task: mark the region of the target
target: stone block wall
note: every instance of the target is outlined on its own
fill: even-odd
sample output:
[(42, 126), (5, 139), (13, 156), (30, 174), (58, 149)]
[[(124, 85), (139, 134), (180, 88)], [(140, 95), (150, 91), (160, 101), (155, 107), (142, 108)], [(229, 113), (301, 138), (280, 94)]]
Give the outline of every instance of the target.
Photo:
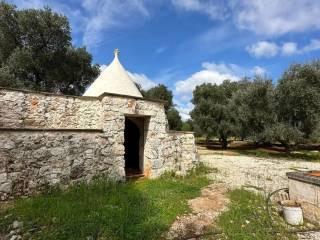
[[(167, 171), (173, 171), (180, 175), (185, 175), (187, 171), (191, 169), (198, 161), (197, 154), (197, 150), (195, 145), (195, 141), (193, 133), (189, 132), (184, 132), (170, 131), (167, 136), (160, 141), (156, 152), (157, 156), (153, 156), (149, 159), (155, 159), (151, 166), (152, 177), (155, 178), (160, 176)], [(152, 153), (155, 152), (154, 149), (150, 149)]]
[[(185, 175), (187, 171), (191, 169), (198, 162), (197, 149), (195, 144), (195, 140), (194, 135), (192, 132), (186, 132), (170, 131), (169, 134), (172, 139), (172, 145), (175, 149), (175, 153), (170, 156), (175, 159), (174, 166), (177, 174), (184, 175)], [(167, 150), (163, 152), (167, 153)]]
[(20, 91), (0, 89), (0, 127), (17, 128), (29, 127), (36, 128), (72, 128), (95, 129), (102, 129), (102, 124), (101, 103), (98, 98), (68, 96), (56, 95), (48, 93), (42, 93), (27, 91)]
[[(173, 165), (168, 163), (163, 164), (166, 160), (167, 154), (166, 156), (163, 150), (163, 143), (166, 141), (172, 141), (168, 133), (168, 124), (165, 113), (163, 104), (158, 102), (146, 101), (142, 99), (127, 98), (110, 96), (107, 95), (102, 98), (102, 103), (104, 115), (104, 124), (103, 128), (105, 133), (109, 136), (113, 136), (117, 139), (116, 144), (118, 149), (124, 153), (124, 149), (123, 145), (124, 141), (124, 126), (125, 116), (135, 116), (144, 117), (145, 125), (145, 130), (144, 159), (144, 173), (147, 177), (154, 178), (160, 176), (160, 173), (170, 170), (174, 170)], [(124, 154), (123, 156), (123, 162), (124, 160)]]
[(310, 221), (315, 223), (319, 223), (320, 219), (320, 186), (314, 184), (308, 183), (293, 179), (289, 179), (289, 189), (290, 199), (292, 199), (300, 202), (303, 212), (304, 218)]
[(60, 185), (68, 185), (80, 181), (89, 181), (95, 176), (104, 176), (110, 179), (119, 180), (123, 180), (123, 162), (118, 160), (117, 156), (113, 154), (112, 145), (108, 144), (108, 138), (105, 137), (102, 132), (94, 131), (32, 131), (26, 131), (0, 131), (0, 196), (3, 200), (10, 196), (14, 196), (29, 195), (34, 193), (43, 186), (59, 184)]
[(195, 141), (192, 133), (169, 131), (163, 103), (155, 101), (106, 94), (98, 98), (65, 96), (45, 93), (0, 89), (0, 199), (6, 199), (11, 196), (29, 195), (38, 191), (42, 186), (59, 184), (68, 185), (80, 181), (89, 181), (95, 176), (103, 176), (115, 180), (125, 180), (124, 139), (125, 117), (141, 117), (144, 122), (144, 129), (143, 172), (146, 177), (155, 178), (167, 171), (173, 171), (183, 175), (197, 163)]

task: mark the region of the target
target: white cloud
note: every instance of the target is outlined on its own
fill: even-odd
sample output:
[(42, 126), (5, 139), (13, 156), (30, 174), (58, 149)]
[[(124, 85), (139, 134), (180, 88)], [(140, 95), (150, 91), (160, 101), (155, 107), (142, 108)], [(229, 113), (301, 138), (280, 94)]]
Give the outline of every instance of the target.
[(221, 74), (230, 75), (244, 75), (245, 71), (246, 71), (245, 69), (235, 64), (229, 63), (231, 64), (219, 63), (219, 64), (212, 62), (204, 62), (203, 64), (202, 62), (202, 67), (209, 70), (217, 72)]
[[(213, 20), (224, 20), (230, 17), (238, 28), (249, 30), (261, 35), (270, 36), (278, 36), (290, 33), (320, 30), (320, 0), (267, 0), (247, 0), (233, 0), (229, 1), (219, 0), (165, 0), (157, 1), (135, 0), (123, 0), (119, 1), (111, 0), (82, 0), (79, 7), (74, 7), (74, 4), (70, 4), (64, 1), (48, 0), (7, 0), (17, 5), (20, 8), (40, 8), (44, 6), (48, 6), (59, 12), (68, 16), (74, 33), (79, 33), (83, 36), (81, 41), (90, 48), (100, 44), (102, 40), (112, 33), (111, 30), (122, 28), (127, 28), (145, 19), (150, 15), (150, 11), (160, 5), (166, 6), (168, 2), (180, 11), (196, 12), (204, 14)], [(216, 25), (214, 29), (208, 37), (212, 36), (216, 37)]]
[(297, 54), (301, 54), (308, 53), (312, 51), (320, 50), (320, 40), (318, 39), (312, 39), (308, 44), (304, 46), (299, 48), (297, 43), (293, 42), (285, 42), (280, 45), (273, 42), (261, 41), (246, 47), (246, 50), (253, 56), (259, 58), (264, 57), (268, 58), (277, 56), (279, 54), (286, 56)]
[(238, 81), (242, 76), (258, 75), (262, 75), (266, 73), (266, 69), (260, 66), (255, 66), (251, 69), (245, 68), (235, 64), (231, 64), (208, 62), (203, 62), (202, 67), (203, 69), (199, 71), (192, 74), (191, 76), (184, 80), (177, 81), (175, 84), (175, 92), (179, 97), (180, 100), (186, 100), (191, 98), (192, 93), (196, 86), (205, 83), (217, 84), (221, 84), (225, 80)]
[(251, 69), (252, 74), (261, 76), (262, 74), (262, 76), (266, 74), (266, 69), (262, 67), (258, 66), (256, 66)]
[(134, 73), (130, 73), (132, 72), (127, 71), (130, 77), (137, 83), (141, 85), (142, 89), (147, 90), (157, 85), (156, 84), (156, 83), (150, 79), (144, 74)]
[(68, 4), (53, 0), (11, 0), (11, 2), (21, 9), (30, 8), (43, 8), (44, 6), (48, 6), (54, 10), (67, 16), (70, 22), (74, 33), (82, 33), (82, 44), (84, 44), (91, 48), (101, 43), (102, 40), (105, 36), (107, 31), (113, 28), (119, 28), (131, 26), (132, 24), (142, 20), (149, 16), (149, 12), (147, 8), (144, 0), (124, 0), (120, 1), (108, 0), (85, 0), (81, 1), (80, 6), (75, 8)]
[(190, 102), (189, 102), (185, 105), (182, 104), (176, 101), (175, 102), (177, 111), (178, 110), (181, 117), (184, 121), (190, 118), (190, 115), (189, 115), (191, 111), (194, 107), (194, 105)]
[(196, 12), (203, 13), (207, 15), (212, 19), (223, 19), (227, 17), (227, 7), (224, 3), (223, 1), (211, 0), (204, 1), (202, 0), (171, 0), (172, 4), (178, 9), (186, 11), (191, 11)]
[(246, 49), (251, 55), (259, 58), (260, 57), (273, 57), (277, 55), (278, 54), (279, 48), (277, 44), (273, 43), (274, 42), (261, 41), (246, 47)]
[(320, 49), (320, 40), (318, 39), (312, 39), (308, 45), (304, 46), (301, 50), (301, 52), (305, 53), (313, 51), (318, 50)]
[(193, 74), (188, 78), (184, 80), (181, 80), (175, 83), (175, 90), (176, 94), (181, 95), (190, 95), (197, 85), (200, 85), (204, 83), (221, 84), (224, 80), (229, 79), (233, 81), (240, 79), (234, 74), (233, 73), (233, 69), (229, 65), (223, 64), (219, 64), (204, 62), (202, 65), (203, 69)]
[(233, 0), (231, 6), (236, 24), (240, 28), (252, 31), (258, 34), (272, 36), (281, 35), (292, 32), (304, 32), (304, 31), (320, 29), (320, 23), (319, 19), (320, 11), (320, 1), (316, 0), (239, 0)]
[(114, 27), (123, 27), (133, 22), (138, 18), (145, 17), (149, 15), (149, 13), (145, 5), (143, 0), (125, 0), (121, 1), (105, 0), (85, 0), (82, 2), (82, 6), (88, 16), (85, 29), (83, 35), (83, 43), (89, 46), (93, 46), (100, 43), (101, 40), (106, 31)]
[(190, 11), (197, 12), (208, 15), (212, 20), (223, 19), (231, 16), (235, 24), (239, 29), (243, 29), (255, 32), (257, 34), (268, 36), (279, 36), (287, 33), (298, 32), (302, 32), (320, 29), (320, 23), (319, 19), (320, 11), (320, 1), (316, 0), (233, 0), (228, 2), (220, 0), (171, 0), (172, 4), (178, 9), (186, 11)]
[(282, 47), (281, 51), (283, 55), (292, 55), (298, 53), (298, 48), (297, 43), (293, 42), (287, 42), (283, 44)]

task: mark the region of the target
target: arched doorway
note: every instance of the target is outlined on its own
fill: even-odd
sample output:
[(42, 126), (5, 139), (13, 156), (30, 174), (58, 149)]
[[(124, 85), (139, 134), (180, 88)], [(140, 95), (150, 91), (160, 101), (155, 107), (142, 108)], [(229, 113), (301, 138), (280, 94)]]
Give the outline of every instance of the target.
[(125, 121), (124, 139), (125, 155), (124, 154), (125, 162), (125, 171), (127, 176), (132, 175), (141, 174), (142, 172), (140, 161), (141, 157), (140, 155), (141, 137), (141, 133), (139, 128), (135, 122), (134, 119), (130, 119), (126, 116)]

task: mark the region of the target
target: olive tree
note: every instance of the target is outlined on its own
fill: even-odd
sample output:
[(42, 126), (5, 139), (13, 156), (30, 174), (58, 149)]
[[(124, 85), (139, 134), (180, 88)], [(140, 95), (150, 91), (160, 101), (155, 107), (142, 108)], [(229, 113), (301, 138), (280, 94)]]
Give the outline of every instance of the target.
[(27, 9), (19, 10), (13, 5), (0, 1), (0, 86), (7, 87), (19, 88), (68, 94), (82, 94), (87, 86), (96, 78), (99, 73), (99, 65), (92, 65), (92, 56), (83, 48), (74, 47), (71, 42), (71, 32), (68, 20), (65, 16), (55, 13), (50, 8), (38, 9)]
[(231, 99), (234, 92), (236, 91), (237, 87), (236, 83), (226, 80), (221, 85), (211, 84), (204, 84), (197, 86), (193, 93), (193, 97), (192, 102), (195, 105), (193, 110), (191, 112), (191, 116), (194, 126), (195, 131), (202, 135), (206, 136), (207, 140), (211, 137), (217, 137), (220, 141), (223, 149), (226, 149), (228, 144), (228, 137), (237, 135), (237, 128), (235, 112), (233, 111), (231, 103)]
[(266, 140), (265, 134), (265, 130), (270, 127), (274, 123), (275, 119), (274, 104), (274, 88), (271, 80), (257, 76), (251, 81), (247, 79), (238, 82), (238, 89), (234, 94), (232, 100), (233, 108), (236, 113), (236, 120), (238, 125), (239, 134), (242, 139), (249, 138), (253, 140), (257, 143), (264, 143)]
[(275, 91), (277, 121), (279, 127), (274, 130), (274, 136), (280, 135), (278, 129), (287, 128), (287, 137), (282, 139), (282, 144), (289, 148), (290, 145), (294, 145), (302, 141), (308, 141), (318, 134), (320, 117), (320, 61), (318, 60), (313, 62), (305, 64), (292, 64), (289, 68), (283, 75), (279, 81)]

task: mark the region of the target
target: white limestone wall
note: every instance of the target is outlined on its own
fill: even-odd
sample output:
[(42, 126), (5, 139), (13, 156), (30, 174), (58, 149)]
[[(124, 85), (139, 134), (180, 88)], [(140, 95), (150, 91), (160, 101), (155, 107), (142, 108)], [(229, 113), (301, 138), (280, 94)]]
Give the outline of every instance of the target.
[(0, 89), (0, 199), (6, 199), (13, 196), (28, 195), (36, 192), (38, 188), (46, 184), (50, 185), (61, 184), (67, 185), (80, 181), (89, 181), (94, 176), (104, 176), (110, 179), (119, 180), (125, 180), (124, 139), (125, 116), (137, 116), (145, 118), (144, 131), (145, 135), (143, 169), (146, 177), (155, 178), (167, 171), (173, 171), (179, 174), (184, 174), (197, 163), (195, 141), (192, 133), (174, 132), (168, 131), (168, 124), (165, 113), (163, 103), (129, 97), (105, 95), (98, 98), (76, 97), (12, 90)]
[(124, 149), (123, 145), (124, 141), (123, 133), (125, 116), (136, 116), (145, 117), (145, 135), (144, 158), (144, 172), (145, 176), (152, 178), (158, 177), (167, 171), (173, 171), (183, 175), (197, 163), (197, 152), (195, 144), (195, 139), (193, 133), (189, 132), (168, 131), (168, 124), (163, 104), (158, 102), (147, 101), (139, 99), (108, 96), (102, 98), (102, 104), (104, 111), (104, 131), (109, 133), (118, 139), (116, 148), (120, 158), (122, 158), (124, 163)]
[(108, 143), (108, 139), (104, 137), (102, 132), (92, 131), (93, 132), (79, 131), (39, 131), (35, 130), (29, 131), (10, 131), (0, 131), (0, 200), (5, 200), (14, 196), (30, 195), (50, 185), (62, 185), (66, 186), (81, 181), (89, 181), (93, 178), (99, 176), (114, 180), (123, 180), (123, 174), (119, 170), (119, 162), (115, 161), (115, 157), (110, 152), (110, 146)]
[(101, 103), (98, 98), (67, 96), (58, 95), (47, 93), (43, 93), (28, 91), (20, 91), (1, 89), (0, 87), (0, 127), (15, 128), (22, 128), (26, 127), (37, 128), (55, 128), (100, 129), (102, 128), (101, 115)]

